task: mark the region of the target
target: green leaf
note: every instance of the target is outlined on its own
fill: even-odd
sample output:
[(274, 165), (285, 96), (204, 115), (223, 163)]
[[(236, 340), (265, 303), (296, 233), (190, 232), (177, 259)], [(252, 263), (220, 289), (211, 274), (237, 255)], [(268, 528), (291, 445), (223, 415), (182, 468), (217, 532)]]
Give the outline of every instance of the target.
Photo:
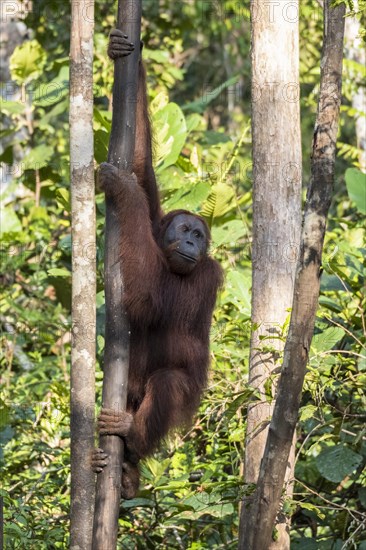
[(178, 105), (174, 103), (169, 103), (163, 106), (163, 100), (158, 96), (160, 100), (156, 102), (155, 107), (159, 105), (159, 110), (153, 114), (153, 122), (155, 141), (156, 145), (155, 150), (155, 157), (156, 171), (159, 173), (169, 166), (174, 164), (177, 160), (184, 145), (187, 137), (187, 130), (185, 118), (182, 111)]
[(300, 413), (300, 421), (304, 421), (314, 417), (317, 410), (317, 409), (318, 408), (313, 405), (307, 405), (303, 407), (302, 406)]
[(63, 100), (59, 102), (52, 108), (48, 110), (46, 114), (40, 117), (39, 122), (39, 128), (45, 131), (45, 132), (49, 132), (51, 127), (52, 131), (55, 123), (60, 120), (60, 116), (64, 115), (68, 111), (69, 105), (69, 101), (66, 95)]
[(7, 233), (17, 233), (21, 232), (22, 228), (21, 222), (19, 220), (15, 212), (13, 206), (4, 206), (0, 205), (0, 235), (3, 235)]
[(192, 113), (186, 117), (187, 128), (187, 132), (189, 133), (198, 129), (204, 127), (205, 122), (202, 116), (197, 113)]
[(67, 212), (71, 212), (70, 194), (69, 190), (65, 188), (58, 188), (56, 192), (56, 198), (61, 207), (63, 207)]
[(220, 246), (224, 244), (226, 245), (228, 244), (233, 245), (249, 231), (242, 220), (232, 220), (227, 222), (221, 226), (215, 226), (212, 230), (212, 241), (216, 247)]
[(156, 95), (156, 96), (150, 105), (150, 112), (154, 115), (158, 112), (164, 109), (169, 103), (169, 98), (167, 93), (165, 92), (161, 92)]
[(325, 518), (325, 514), (320, 511), (318, 507), (309, 503), (304, 502), (299, 500), (300, 501), (296, 501), (296, 504), (302, 508), (313, 512), (321, 519), (323, 519)]
[(347, 475), (349, 475), (361, 464), (363, 460), (362, 456), (354, 452), (354, 451), (344, 444), (338, 444), (340, 445), (326, 447), (315, 459), (316, 465), (321, 475), (328, 480), (337, 483), (341, 482)]
[(250, 294), (251, 282), (251, 276), (240, 272), (236, 270), (233, 270), (228, 273), (225, 287), (227, 291), (230, 295), (232, 299), (232, 303), (237, 306), (241, 313), (249, 318), (251, 311), (251, 298)]
[(206, 182), (202, 181), (197, 183), (192, 186), (189, 192), (186, 196), (182, 197), (182, 207), (187, 210), (195, 211), (200, 208), (202, 204), (207, 198), (211, 190), (210, 185)]
[(153, 508), (155, 504), (153, 500), (144, 498), (133, 498), (135, 499), (127, 500), (123, 500), (121, 504), (121, 506), (125, 509), (139, 507), (151, 507)]
[(210, 493), (202, 492), (195, 495), (191, 496), (184, 500), (184, 504), (193, 508), (195, 512), (184, 512), (183, 515), (191, 519), (198, 518), (203, 515), (210, 515), (221, 519), (222, 518), (227, 515), (231, 515), (234, 511), (233, 503), (220, 503), (220, 495), (214, 492)]
[(65, 278), (68, 277), (70, 277), (71, 273), (67, 269), (63, 268), (52, 268), (47, 271), (47, 272), (49, 276)]
[(363, 173), (355, 168), (348, 168), (345, 173), (345, 177), (348, 194), (351, 200), (356, 203), (357, 210), (363, 214), (366, 214), (366, 174)]
[(344, 281), (341, 280), (338, 276), (325, 273), (323, 273), (321, 279), (321, 291), (345, 291), (346, 289), (350, 290), (349, 286), (346, 285)]
[(61, 101), (68, 94), (69, 90), (69, 66), (63, 66), (60, 70), (58, 75), (56, 78), (45, 84), (43, 83), (35, 90), (33, 103), (38, 106), (46, 107), (52, 105)]
[(23, 112), (25, 107), (25, 104), (20, 102), (14, 101), (7, 101), (6, 99), (2, 99), (1, 102), (1, 109), (2, 113), (6, 115), (19, 114)]
[(225, 412), (225, 416), (230, 420), (233, 418), (236, 413), (237, 413), (238, 409), (242, 407), (244, 403), (248, 402), (250, 398), (252, 398), (253, 394), (253, 390), (249, 387), (248, 387), (242, 392), (230, 403)]
[(101, 127), (105, 129), (108, 134), (110, 133), (111, 129), (111, 113), (107, 111), (103, 111), (99, 109), (96, 107), (94, 107), (93, 116), (94, 116), (94, 120), (99, 123)]
[(236, 76), (229, 79), (217, 87), (213, 89), (208, 85), (205, 86), (202, 94), (201, 99), (191, 102), (183, 106), (183, 110), (190, 110), (195, 112), (200, 113), (204, 112), (208, 105), (221, 94), (227, 88), (232, 85), (236, 84), (238, 81), (238, 77)]
[(171, 195), (164, 203), (164, 209), (168, 210), (181, 208), (192, 211), (197, 211), (208, 196), (211, 190), (210, 185), (206, 182), (201, 182), (197, 183), (186, 185)]
[(202, 215), (207, 218), (211, 218), (212, 220), (221, 216), (232, 210), (233, 206), (233, 201), (234, 193), (232, 187), (224, 183), (219, 183), (213, 187), (211, 193), (203, 207), (202, 211)]
[(106, 160), (108, 155), (109, 135), (104, 129), (98, 129), (94, 135), (94, 155), (96, 160), (99, 164)]
[(314, 335), (311, 344), (311, 349), (313, 353), (317, 353), (325, 351), (332, 349), (339, 340), (344, 336), (345, 332), (342, 328), (338, 327), (329, 327), (322, 332)]
[(10, 59), (10, 68), (12, 79), (19, 84), (23, 84), (35, 79), (42, 74), (46, 61), (46, 53), (36, 39), (24, 42), (22, 45), (16, 47)]
[(35, 147), (23, 158), (22, 163), (24, 166), (25, 170), (35, 169), (39, 169), (43, 167), (47, 166), (52, 156), (54, 151), (53, 147), (44, 145), (40, 145)]

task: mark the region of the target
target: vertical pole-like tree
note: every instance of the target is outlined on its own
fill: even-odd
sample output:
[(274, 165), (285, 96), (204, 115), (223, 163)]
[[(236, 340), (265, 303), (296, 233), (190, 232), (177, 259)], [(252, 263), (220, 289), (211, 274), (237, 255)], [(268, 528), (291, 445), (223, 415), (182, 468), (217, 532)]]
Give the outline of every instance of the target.
[[(106, 197), (105, 249), (105, 297), (106, 307), (104, 372), (102, 401), (104, 407), (123, 411), (126, 407), (129, 358), (129, 322), (122, 303), (123, 283), (123, 268), (120, 264), (119, 246), (121, 241), (119, 233), (119, 224), (115, 205), (112, 199)], [(135, 45), (135, 50), (131, 55), (116, 60), (114, 74), (112, 127), (109, 146), (108, 161), (124, 170), (132, 171), (135, 140), (135, 129), (138, 71), (140, 52), (141, 0), (118, 0), (117, 28), (124, 31)], [(121, 493), (121, 481), (123, 457), (123, 440), (117, 436), (111, 435), (100, 437), (100, 445), (109, 457), (108, 464), (98, 476), (97, 483), (93, 535), (93, 550), (115, 550), (117, 541), (119, 508)]]
[[(258, 390), (259, 399), (250, 406), (248, 412), (244, 470), (245, 482), (251, 484), (257, 482), (273, 407), (267, 396), (269, 387), (274, 397), (276, 372), (280, 355), (283, 350), (282, 329), (292, 303), (297, 251), (299, 246), (301, 225), (301, 147), (299, 90), (298, 1), (286, 6), (276, 4), (272, 6), (263, 0), (251, 0), (251, 25), (253, 173), (253, 203), (252, 332), (250, 353), (249, 384)], [(279, 536), (271, 548), (289, 549), (289, 539), (284, 517), (278, 526)], [(292, 477), (292, 464), (288, 471), (288, 477)], [(245, 500), (243, 514), (248, 503)]]
[(336, 144), (341, 96), (345, 4), (330, 8), (331, 0), (324, 0), (324, 26), (319, 101), (313, 141), (313, 150), (311, 166), (311, 178), (305, 207), (299, 257), (297, 264), (292, 313), (278, 388), (278, 393), (271, 422), (257, 485), (251, 505), (242, 509), (242, 520), (239, 548), (249, 550), (261, 550), (270, 548), (275, 520), (280, 508), (280, 502), (291, 445), (297, 421), (302, 389), (317, 310), (320, 284), (320, 272), (324, 237), (328, 212), (332, 197)]
[(72, 240), (72, 340), (71, 363), (71, 519), (70, 548), (88, 550), (91, 546), (95, 477), (91, 469), (89, 461), (94, 445), (95, 378), (96, 286), (95, 208), (94, 189), (93, 110), (93, 53), (94, 5), (91, 0), (72, 0), (71, 48), (70, 53), (70, 152), (71, 174)]

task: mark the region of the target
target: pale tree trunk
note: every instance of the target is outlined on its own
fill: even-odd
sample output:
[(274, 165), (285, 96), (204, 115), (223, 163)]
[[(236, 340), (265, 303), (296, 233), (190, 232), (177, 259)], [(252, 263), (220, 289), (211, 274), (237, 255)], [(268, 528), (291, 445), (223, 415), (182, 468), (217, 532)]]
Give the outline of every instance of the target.
[(273, 530), (280, 503), (290, 451), (297, 421), (303, 383), (314, 326), (319, 296), (321, 259), (327, 216), (331, 200), (333, 186), (335, 153), (341, 95), (341, 78), (345, 6), (341, 5), (330, 9), (330, 0), (324, 0), (324, 39), (321, 63), (321, 79), (317, 118), (315, 127), (311, 168), (311, 176), (304, 216), (299, 259), (297, 264), (292, 312), (275, 406), (268, 433), (264, 455), (261, 464), (257, 486), (248, 509), (242, 509), (242, 520), (239, 548), (249, 550), (263, 550), (271, 547)]
[(94, 443), (95, 380), (96, 292), (96, 263), (93, 132), (93, 53), (94, 5), (91, 0), (72, 0), (72, 16), (70, 62), (70, 149), (72, 206), (72, 333), (71, 372), (71, 517), (70, 548), (74, 550), (90, 550), (91, 544), (93, 517), (95, 476), (92, 471), (90, 461)]
[[(292, 301), (296, 262), (300, 239), (301, 221), (301, 145), (299, 99), (299, 73), (298, 14), (278, 4), (271, 6), (265, 1), (252, 1), (251, 7), (252, 29), (252, 124), (253, 146), (253, 233), (252, 308), (253, 331), (251, 340), (249, 384), (258, 390), (261, 399), (251, 405), (248, 412), (244, 470), (245, 483), (256, 483), (263, 454), (273, 406), (265, 396), (265, 387), (268, 383), (274, 397), (275, 389), (273, 381), (283, 348), (282, 327), (289, 313)], [(289, 549), (288, 527), (282, 518), (278, 526), (279, 538), (270, 548)], [(293, 479), (293, 458), (287, 473), (289, 479)], [(241, 524), (243, 524), (247, 502), (242, 507)], [(288, 483), (288, 490), (291, 494), (292, 483)], [(292, 3), (292, 10), (296, 7), (296, 3)]]
[[(366, 173), (366, 125), (365, 121), (366, 103), (366, 92), (362, 76), (359, 71), (359, 80), (356, 93), (352, 96), (352, 107), (358, 112), (355, 116), (355, 125), (357, 141), (357, 145), (360, 150), (359, 159), (360, 169)], [(360, 20), (356, 17), (347, 17), (345, 23), (345, 54), (347, 58), (358, 63), (362, 66), (365, 66), (366, 58), (365, 48), (362, 38), (360, 37), (361, 27)], [(354, 6), (357, 7), (357, 1)]]

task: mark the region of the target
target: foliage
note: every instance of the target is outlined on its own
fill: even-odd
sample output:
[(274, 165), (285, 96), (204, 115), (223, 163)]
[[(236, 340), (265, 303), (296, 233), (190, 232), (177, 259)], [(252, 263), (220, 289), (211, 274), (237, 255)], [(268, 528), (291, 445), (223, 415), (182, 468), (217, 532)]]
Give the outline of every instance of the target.
[[(144, 21), (145, 48), (155, 139), (155, 161), (166, 209), (182, 207), (204, 214), (212, 228), (212, 251), (226, 269), (226, 284), (219, 300), (212, 329), (212, 378), (193, 428), (171, 438), (160, 452), (144, 462), (142, 486), (138, 498), (121, 505), (119, 548), (237, 548), (238, 504), (244, 492), (252, 490), (241, 482), (240, 462), (243, 455), (246, 406), (256, 397), (246, 383), (250, 334), (250, 290), (251, 172), (249, 122), (249, 3), (226, 2), (148, 2), (145, 9), (149, 19)], [(2, 253), (0, 319), (2, 326), (1, 346), (2, 395), (0, 432), (3, 450), (4, 476), (3, 489), (7, 548), (64, 548), (68, 545), (69, 473), (70, 259), (70, 221), (68, 123), (67, 115), (69, 4), (54, 0), (36, 0), (26, 22), (33, 31), (32, 39), (14, 51), (11, 61), (12, 77), (19, 87), (20, 101), (4, 100), (2, 136), (5, 144), (0, 160), (5, 163), (7, 185), (2, 186)], [(299, 423), (295, 493), (293, 501), (284, 502), (284, 511), (293, 515), (293, 548), (365, 548), (364, 530), (366, 499), (363, 466), (365, 462), (365, 310), (364, 177), (358, 169), (354, 120), (351, 104), (353, 81), (347, 68), (345, 76), (341, 134), (335, 198), (325, 245), (320, 303)], [(318, 86), (321, 31), (318, 3), (308, 0), (301, 6), (301, 99), (305, 181), (309, 171), (308, 162)], [(95, 156), (97, 163), (105, 160), (109, 136), (112, 66), (106, 59), (106, 34), (114, 20), (110, 2), (96, 2), (95, 68)], [(104, 308), (102, 271), (104, 202), (98, 194), (98, 360), (102, 361)], [(97, 369), (98, 399), (100, 403), (102, 373)]]

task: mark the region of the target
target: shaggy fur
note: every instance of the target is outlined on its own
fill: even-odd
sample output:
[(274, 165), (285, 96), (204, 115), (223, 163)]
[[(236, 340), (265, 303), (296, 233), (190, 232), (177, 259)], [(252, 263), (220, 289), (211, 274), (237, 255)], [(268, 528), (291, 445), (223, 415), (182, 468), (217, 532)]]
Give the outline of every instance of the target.
[[(108, 164), (102, 164), (99, 176), (100, 187), (117, 203), (121, 235), (120, 256), (123, 268), (124, 298), (131, 325), (130, 358), (127, 411), (133, 419), (130, 431), (126, 434), (127, 456), (130, 466), (153, 451), (163, 437), (174, 427), (190, 420), (199, 403), (202, 391), (206, 385), (209, 360), (209, 333), (212, 314), (218, 289), (222, 283), (222, 271), (220, 265), (205, 253), (191, 273), (185, 276), (172, 273), (161, 246), (167, 226), (177, 214), (190, 213), (181, 210), (162, 215), (157, 186), (152, 164), (151, 133), (147, 107), (145, 75), (143, 66), (140, 62), (140, 75), (138, 95), (135, 156), (132, 175), (120, 171)], [(210, 238), (209, 228), (202, 218), (197, 217), (204, 223), (207, 246)], [(133, 496), (133, 490), (128, 493)]]

